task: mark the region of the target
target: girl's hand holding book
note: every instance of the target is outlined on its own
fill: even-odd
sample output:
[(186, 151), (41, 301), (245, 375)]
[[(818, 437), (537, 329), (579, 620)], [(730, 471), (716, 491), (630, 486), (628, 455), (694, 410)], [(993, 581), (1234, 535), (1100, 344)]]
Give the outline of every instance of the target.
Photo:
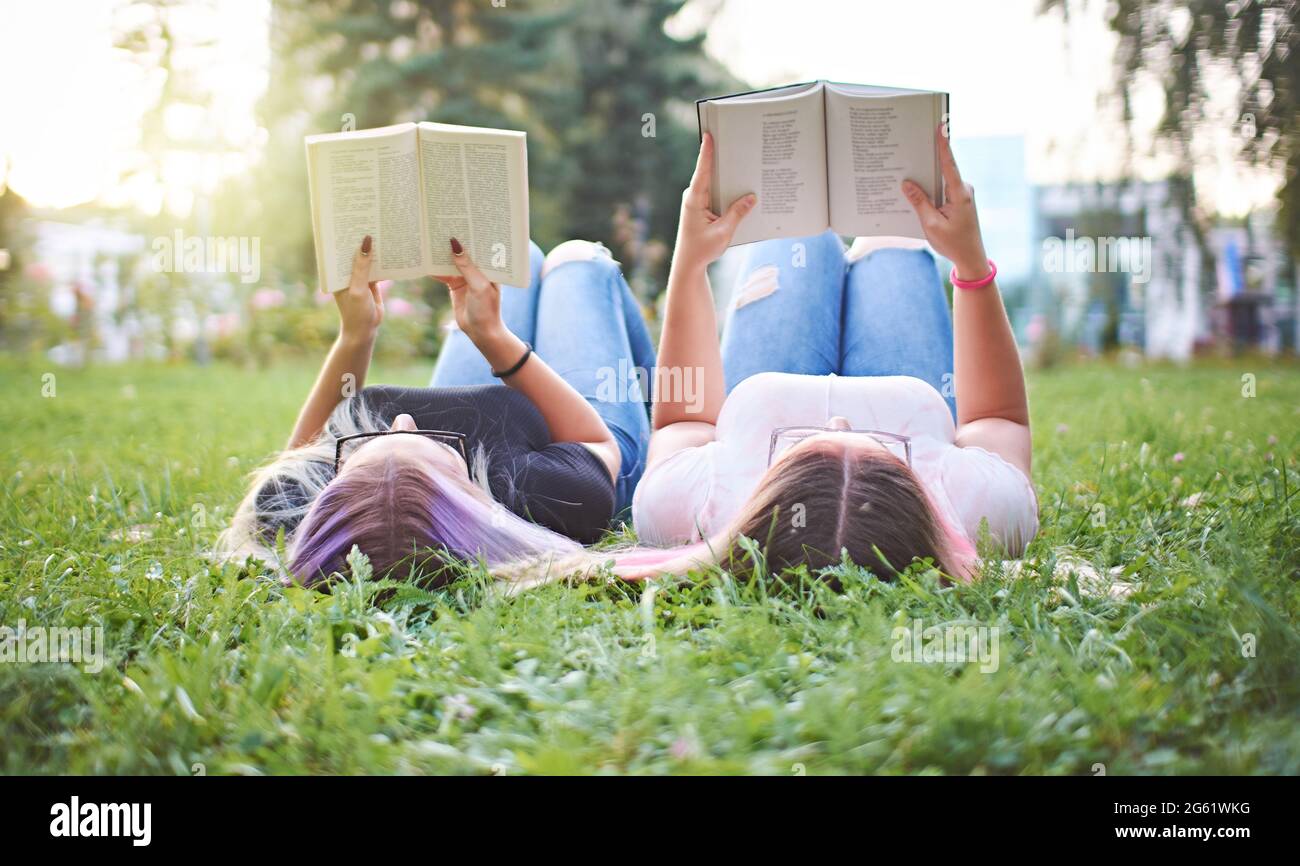
[(332, 294), (339, 309), (341, 324), (340, 334), (343, 339), (363, 341), (373, 340), (382, 322), (384, 310), (382, 297), (375, 282), (369, 281), (372, 258), (372, 238), (367, 234), (354, 256), (350, 283), (347, 288)]
[(710, 211), (710, 196), (714, 158), (714, 143), (711, 135), (707, 133), (703, 137), (696, 168), (689, 187), (684, 193), (678, 234), (674, 254), (674, 267), (701, 271), (725, 252), (742, 219), (752, 210), (757, 200), (752, 192), (731, 203), (724, 214), (720, 216)]
[(936, 144), (944, 182), (946, 202), (942, 208), (937, 208), (918, 184), (909, 180), (903, 182), (901, 191), (916, 211), (927, 239), (936, 252), (953, 262), (958, 276), (964, 280), (978, 280), (989, 274), (989, 265), (981, 235), (972, 187), (962, 181), (948, 140), (941, 127), (936, 129)]
[(458, 275), (434, 277), (448, 285), (454, 317), (457, 325), (487, 357), (490, 347), (494, 347), (510, 334), (501, 319), (500, 306), (501, 298), (500, 287), (485, 276), (456, 238), (449, 240), (453, 254), (453, 261), (458, 271)]

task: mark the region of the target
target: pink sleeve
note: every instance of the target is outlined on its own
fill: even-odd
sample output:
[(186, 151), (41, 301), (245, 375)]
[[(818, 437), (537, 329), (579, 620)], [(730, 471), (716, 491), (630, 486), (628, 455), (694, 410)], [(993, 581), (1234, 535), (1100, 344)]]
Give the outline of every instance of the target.
[(982, 520), (987, 520), (991, 539), (1003, 547), (1008, 556), (1018, 559), (1038, 531), (1038, 506), (1036, 494), (1028, 478), (1018, 469), (999, 456), (979, 447), (969, 446), (953, 449), (943, 458), (941, 474), (944, 490), (969, 539), (978, 545)]
[(633, 497), (632, 510), (633, 524), (641, 543), (663, 547), (685, 545), (700, 540), (704, 509), (707, 505), (712, 484), (712, 462), (716, 441), (705, 445), (683, 449), (650, 468), (640, 480)]

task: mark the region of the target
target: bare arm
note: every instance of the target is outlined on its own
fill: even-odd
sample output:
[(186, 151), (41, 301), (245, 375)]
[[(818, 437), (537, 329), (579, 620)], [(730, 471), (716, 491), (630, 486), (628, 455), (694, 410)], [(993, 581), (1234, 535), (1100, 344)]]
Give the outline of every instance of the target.
[(683, 394), (657, 388), (648, 466), (681, 450), (711, 441), (726, 394), (715, 308), (706, 268), (726, 250), (741, 219), (751, 210), (756, 200), (752, 194), (740, 198), (720, 217), (709, 210), (713, 152), (712, 136), (705, 134), (692, 180), (684, 194), (678, 234), (669, 276), (663, 326), (657, 363), (659, 368), (678, 372), (684, 381), (686, 371), (699, 371), (695, 379), (703, 384), (702, 400), (693, 408)]
[(321, 370), (300, 412), (287, 447), (294, 448), (307, 444), (320, 434), (334, 409), (347, 394), (359, 392), (363, 386), (371, 359), (374, 342), (383, 316), (383, 303), (376, 284), (368, 281), (371, 262), (370, 250), (371, 238), (367, 235), (354, 257), (352, 276), (349, 287), (334, 294), (334, 299), (340, 311), (341, 322), (339, 335), (329, 351)]
[[(954, 289), (954, 364), (959, 446), (978, 446), (997, 454), (1028, 474), (1031, 461), (1029, 418), (1023, 370), (1014, 337), (995, 281), (977, 290)], [(920, 186), (907, 180), (902, 190), (918, 213), (924, 231), (933, 248), (953, 262), (960, 279), (978, 281), (989, 274), (988, 260), (980, 232), (972, 188), (962, 181), (947, 138), (939, 127), (935, 136), (948, 198), (943, 208), (935, 208)]]
[[(615, 439), (601, 417), (587, 401), (539, 357), (532, 355), (516, 373), (505, 378), (503, 382), (524, 394), (542, 414), (555, 442), (578, 442), (593, 452), (606, 466), (613, 479), (618, 477), (621, 458)], [(513, 367), (523, 357), (526, 343), (506, 327), (500, 316), (500, 287), (486, 278), (464, 251), (457, 252), (458, 243), (453, 241), (453, 258), (460, 275), (437, 277), (448, 285), (456, 322), (483, 355), (493, 370), (505, 371)]]
[[(1026, 392), (1020, 359), (997, 285), (993, 282), (981, 290), (958, 290), (954, 299), (954, 330), (955, 382), (959, 423), (956, 443), (960, 446), (975, 445), (998, 454), (1028, 475), (1031, 467), (1031, 440)], [(965, 274), (981, 272), (958, 265), (958, 276), (963, 279), (980, 279)]]

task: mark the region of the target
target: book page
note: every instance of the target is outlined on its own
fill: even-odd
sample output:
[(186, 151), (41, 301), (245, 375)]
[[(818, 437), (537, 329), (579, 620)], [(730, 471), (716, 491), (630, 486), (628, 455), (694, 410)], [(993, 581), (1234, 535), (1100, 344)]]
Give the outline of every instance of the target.
[(450, 238), (456, 237), (486, 276), (493, 281), (516, 286), (529, 285), (529, 225), (526, 138), (523, 132), (429, 123), (420, 123), (418, 128), (427, 246), (432, 273), (445, 275), (455, 273), (449, 246)]
[(829, 84), (826, 101), (828, 172), (830, 183), (830, 224), (838, 234), (857, 236), (901, 236), (919, 238), (924, 236), (916, 213), (901, 191), (901, 181), (909, 178), (919, 183), (938, 205), (941, 187), (934, 141), (935, 128), (942, 118), (943, 93), (915, 93), (872, 95), (865, 90), (856, 92)]
[(323, 290), (334, 292), (348, 287), (354, 255), (366, 233), (373, 237), (371, 279), (405, 279), (423, 275), (428, 272), (421, 248), (421, 216), (416, 137), (411, 123), (381, 129), (307, 137), (307, 147), (318, 269)]
[(743, 244), (775, 237), (797, 237), (819, 233), (828, 227), (824, 106), (821, 86), (815, 84), (794, 94), (765, 98), (749, 95), (733, 100), (714, 100), (702, 107), (715, 142), (715, 164), (711, 206), (718, 214), (742, 195), (753, 192), (758, 196), (757, 206), (741, 223), (731, 245)]

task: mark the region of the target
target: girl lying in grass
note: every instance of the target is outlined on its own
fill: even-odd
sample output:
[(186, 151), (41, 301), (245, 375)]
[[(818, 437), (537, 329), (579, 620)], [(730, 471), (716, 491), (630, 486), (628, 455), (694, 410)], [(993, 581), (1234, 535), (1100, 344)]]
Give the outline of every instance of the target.
[(990, 540), (1006, 554), (1018, 557), (1038, 530), (1037, 500), (1029, 479), (1031, 444), (1024, 378), (1016, 345), (981, 237), (972, 190), (962, 180), (945, 135), (935, 133), (948, 200), (939, 208), (910, 180), (902, 186), (932, 247), (954, 263), (952, 317), (932, 254), (903, 239), (859, 239), (847, 253), (835, 234), (750, 244), (720, 346), (706, 267), (726, 249), (740, 221), (756, 204), (753, 195), (737, 200), (722, 216), (709, 212), (713, 141), (706, 135), (683, 207), (670, 278), (659, 355), (660, 371), (701, 370), (704, 401), (690, 406), (665, 389), (656, 392), (648, 468), (633, 499), (633, 522), (641, 542), (659, 547), (582, 556), (510, 570), (514, 578), (528, 585), (607, 561), (615, 575), (630, 579), (686, 572), (696, 567), (736, 560), (740, 538), (752, 538), (765, 553), (769, 572), (803, 564), (813, 572), (847, 558), (887, 579), (922, 558), (956, 578), (969, 578), (976, 568), (975, 544), (986, 524)]
[[(653, 349), (641, 312), (617, 267), (603, 247), (578, 240), (562, 244), (544, 258), (534, 244), (529, 287), (502, 287), (488, 281), (455, 238), (450, 240), (458, 275), (445, 277), (457, 326), (444, 345), (429, 388), (363, 387), (383, 314), (382, 296), (369, 278), (372, 242), (368, 236), (355, 254), (351, 285), (334, 296), (340, 312), (340, 334), (302, 408), (286, 449), (257, 473), (222, 542), (225, 552), (276, 562), (296, 580), (309, 586), (341, 570), (354, 545), (368, 556), (376, 575), (419, 572), (439, 577), (446, 564), (479, 559), (493, 567), (542, 553), (572, 553), (603, 535), (612, 515), (627, 508), (644, 465), (650, 430), (647, 401), (634, 389), (620, 402), (596, 400), (604, 370), (653, 367)], [(278, 563), (276, 538), (283, 531), (287, 559)]]

